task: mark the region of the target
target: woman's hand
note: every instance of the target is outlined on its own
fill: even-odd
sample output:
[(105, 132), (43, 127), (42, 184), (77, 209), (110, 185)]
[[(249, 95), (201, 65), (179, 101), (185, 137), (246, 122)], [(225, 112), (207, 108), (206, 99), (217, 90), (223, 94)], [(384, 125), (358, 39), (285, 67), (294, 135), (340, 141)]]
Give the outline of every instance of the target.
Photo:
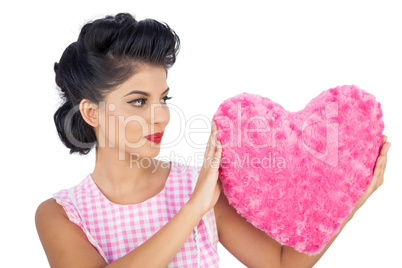
[(222, 151), (222, 147), (216, 136), (217, 134), (215, 121), (212, 122), (211, 134), (209, 138), (206, 150), (204, 156), (204, 161), (203, 165), (200, 170), (198, 180), (193, 193), (188, 203), (198, 210), (201, 216), (211, 209), (216, 203), (220, 195), (221, 189), (220, 181), (218, 181), (219, 169)]
[(383, 143), (382, 148), (376, 162), (376, 164), (372, 180), (368, 186), (363, 196), (361, 196), (359, 200), (356, 202), (355, 207), (352, 213), (352, 215), (364, 204), (369, 197), (377, 188), (383, 184), (385, 168), (386, 168), (387, 158), (387, 153), (390, 147), (391, 143), (387, 142), (387, 136), (383, 135)]

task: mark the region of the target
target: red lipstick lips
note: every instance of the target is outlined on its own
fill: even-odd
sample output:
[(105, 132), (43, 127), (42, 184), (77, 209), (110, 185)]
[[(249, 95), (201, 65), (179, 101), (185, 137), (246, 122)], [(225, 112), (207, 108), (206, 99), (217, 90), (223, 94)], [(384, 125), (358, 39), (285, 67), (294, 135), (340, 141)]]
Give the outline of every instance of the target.
[(145, 138), (152, 142), (157, 143), (157, 144), (161, 143), (162, 135), (163, 137), (163, 132), (159, 132), (149, 135), (145, 136)]

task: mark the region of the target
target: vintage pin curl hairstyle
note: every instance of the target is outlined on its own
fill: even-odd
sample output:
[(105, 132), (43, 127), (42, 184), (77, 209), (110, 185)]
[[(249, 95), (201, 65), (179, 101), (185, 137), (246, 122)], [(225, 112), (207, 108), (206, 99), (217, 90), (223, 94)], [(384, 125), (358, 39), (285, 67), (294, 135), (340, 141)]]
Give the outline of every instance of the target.
[(180, 40), (178, 36), (167, 24), (151, 19), (146, 19), (138, 21), (129, 13), (120, 13), (114, 16), (108, 16), (85, 24), (82, 28), (77, 41), (72, 43), (66, 48), (59, 61), (54, 64), (55, 78), (63, 103), (54, 114), (54, 120), (59, 137), (66, 147), (70, 149), (70, 154), (77, 153), (87, 155), (97, 142), (94, 128), (85, 122), (78, 109), (80, 101), (85, 98), (95, 103), (103, 101), (106, 95), (117, 86), (124, 82), (136, 72), (136, 67), (144, 63), (153, 65), (162, 66), (167, 70), (175, 63), (180, 46)]

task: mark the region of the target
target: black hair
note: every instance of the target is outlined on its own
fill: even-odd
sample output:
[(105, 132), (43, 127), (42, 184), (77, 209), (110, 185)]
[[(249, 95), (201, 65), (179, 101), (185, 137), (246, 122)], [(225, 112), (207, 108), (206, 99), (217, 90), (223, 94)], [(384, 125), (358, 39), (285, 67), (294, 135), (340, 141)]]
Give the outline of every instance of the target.
[(66, 48), (59, 61), (54, 64), (55, 77), (56, 83), (60, 90), (60, 95), (64, 102), (54, 114), (54, 120), (59, 137), (66, 147), (70, 149), (70, 154), (75, 153), (86, 155), (97, 142), (94, 128), (85, 122), (79, 111), (79, 104), (84, 98), (96, 103), (103, 101), (108, 92), (125, 81), (134, 74), (137, 66), (144, 63), (154, 65), (163, 66), (166, 71), (175, 63), (180, 46), (180, 40), (177, 34), (165, 23), (150, 19), (146, 19), (138, 21), (129, 13), (120, 13), (114, 16), (109, 16), (86, 23), (82, 28), (77, 41), (72, 43)]

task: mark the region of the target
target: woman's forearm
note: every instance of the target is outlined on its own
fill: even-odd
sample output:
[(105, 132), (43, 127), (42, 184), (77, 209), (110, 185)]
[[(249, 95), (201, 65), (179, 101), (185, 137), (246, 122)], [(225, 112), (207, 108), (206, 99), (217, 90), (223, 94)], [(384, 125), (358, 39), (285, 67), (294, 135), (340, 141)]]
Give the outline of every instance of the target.
[(105, 266), (112, 268), (123, 267), (127, 268), (132, 267), (166, 267), (174, 257), (188, 238), (194, 228), (201, 219), (202, 215), (195, 209), (194, 210), (188, 202), (179, 211), (169, 222), (149, 239), (134, 250), (109, 265)]

